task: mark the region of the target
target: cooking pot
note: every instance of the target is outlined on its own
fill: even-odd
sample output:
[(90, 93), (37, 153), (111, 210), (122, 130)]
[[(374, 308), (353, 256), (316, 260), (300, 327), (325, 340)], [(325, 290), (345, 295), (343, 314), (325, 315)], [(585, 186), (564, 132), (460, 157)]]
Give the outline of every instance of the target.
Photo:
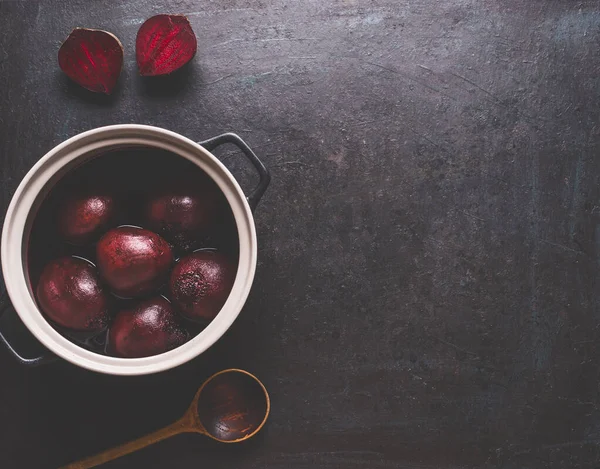
[[(0, 283), (1, 305), (5, 316), (10, 315), (10, 303), (24, 325), (47, 350), (33, 358), (25, 358), (19, 349), (20, 339), (17, 344), (5, 329), (0, 332), (0, 339), (22, 364), (38, 365), (58, 356), (78, 366), (98, 372), (115, 375), (141, 375), (164, 371), (182, 364), (200, 355), (218, 340), (228, 329), (240, 313), (252, 286), (257, 262), (257, 245), (255, 225), (252, 213), (270, 182), (270, 175), (261, 161), (239, 136), (229, 133), (198, 143), (174, 132), (157, 127), (127, 124), (97, 128), (75, 136), (58, 145), (37, 162), (20, 183), (7, 210), (2, 233), (0, 252), (5, 288)], [(204, 330), (188, 342), (166, 353), (143, 358), (127, 359), (101, 355), (85, 349), (63, 337), (44, 317), (37, 306), (29, 279), (27, 259), (28, 241), (34, 219), (40, 205), (54, 185), (72, 169), (111, 150), (140, 146), (165, 150), (192, 162), (213, 179), (225, 196), (236, 222), (239, 241), (239, 257), (237, 274), (229, 297), (217, 316)], [(210, 151), (226, 143), (236, 145), (259, 173), (259, 183), (247, 198), (236, 180), (228, 170)]]

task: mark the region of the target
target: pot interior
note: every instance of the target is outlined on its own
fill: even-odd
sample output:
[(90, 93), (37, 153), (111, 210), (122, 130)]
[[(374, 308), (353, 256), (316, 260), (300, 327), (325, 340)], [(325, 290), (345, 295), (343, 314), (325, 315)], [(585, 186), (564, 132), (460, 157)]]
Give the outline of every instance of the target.
[[(213, 249), (224, 253), (235, 265), (236, 271), (239, 263), (239, 235), (233, 214), (225, 196), (214, 181), (198, 166), (177, 154), (153, 147), (135, 146), (121, 147), (83, 156), (50, 180), (38, 195), (27, 220), (23, 244), (25, 251), (23, 256), (30, 293), (34, 299), (40, 275), (45, 265), (51, 260), (65, 256), (79, 256), (96, 265), (95, 241), (82, 247), (68, 244), (59, 233), (57, 213), (61, 205), (73, 195), (84, 192), (110, 194), (118, 204), (117, 215), (110, 226), (130, 225), (148, 228), (142, 209), (144, 202), (159, 191), (183, 181), (207, 185), (218, 194), (218, 215), (215, 229), (186, 250), (174, 248), (175, 259), (197, 249)], [(46, 318), (48, 323), (70, 341), (88, 350), (101, 354), (110, 354), (106, 347), (108, 330), (95, 335), (76, 333), (62, 328)], [(110, 299), (112, 317), (120, 310), (131, 306), (137, 300), (123, 299), (111, 294)], [(208, 323), (191, 322), (182, 317), (181, 322), (192, 338), (202, 331)], [(169, 291), (165, 284), (155, 293), (169, 298)]]

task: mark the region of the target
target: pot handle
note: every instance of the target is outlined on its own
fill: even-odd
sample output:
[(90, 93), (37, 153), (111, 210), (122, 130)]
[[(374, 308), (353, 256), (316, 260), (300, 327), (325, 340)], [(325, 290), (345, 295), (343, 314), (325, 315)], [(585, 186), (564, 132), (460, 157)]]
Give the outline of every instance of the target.
[[(20, 320), (10, 302), (2, 276), (0, 271), (0, 340), (18, 361), (22, 364), (31, 367), (33, 367), (56, 361), (58, 357), (50, 352), (35, 339)], [(27, 356), (33, 356), (29, 359)]]
[(217, 147), (226, 143), (230, 143), (238, 147), (254, 166), (259, 175), (259, 182), (256, 188), (247, 197), (248, 203), (252, 211), (254, 211), (267, 188), (271, 179), (270, 173), (262, 162), (253, 151), (237, 134), (231, 133), (226, 133), (199, 143), (202, 146), (207, 150), (211, 151)]

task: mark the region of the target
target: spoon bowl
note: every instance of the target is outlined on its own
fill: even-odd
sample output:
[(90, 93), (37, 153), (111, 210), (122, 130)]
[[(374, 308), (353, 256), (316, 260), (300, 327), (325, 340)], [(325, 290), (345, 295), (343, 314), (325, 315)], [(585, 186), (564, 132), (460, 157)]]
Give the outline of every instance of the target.
[(270, 399), (267, 391), (261, 381), (249, 372), (238, 369), (228, 369), (217, 373), (208, 378), (199, 389), (184, 416), (172, 424), (138, 439), (66, 466), (60, 469), (88, 469), (118, 458), (180, 433), (200, 433), (222, 443), (238, 443), (249, 439), (256, 435), (265, 424), (270, 412)]
[(242, 370), (225, 370), (214, 375), (206, 381), (197, 394), (197, 414), (204, 434), (220, 442), (227, 443), (236, 443), (253, 437), (265, 424), (270, 411), (270, 401), (267, 391), (262, 383), (254, 376)]

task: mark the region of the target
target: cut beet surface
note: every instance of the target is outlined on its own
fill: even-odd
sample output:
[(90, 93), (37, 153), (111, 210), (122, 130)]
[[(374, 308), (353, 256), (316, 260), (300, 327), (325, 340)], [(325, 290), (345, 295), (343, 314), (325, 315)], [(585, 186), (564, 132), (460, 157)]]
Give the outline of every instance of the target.
[(76, 28), (71, 33), (60, 48), (58, 54), (59, 66), (71, 79), (83, 87), (93, 92), (110, 94), (115, 87), (123, 65), (123, 47), (117, 37), (105, 31), (82, 28)]
[(139, 71), (142, 76), (156, 76), (170, 74), (182, 67), (194, 57), (197, 49), (197, 40), (188, 19), (182, 15), (157, 15), (147, 20), (139, 29), (136, 41), (136, 55)]

